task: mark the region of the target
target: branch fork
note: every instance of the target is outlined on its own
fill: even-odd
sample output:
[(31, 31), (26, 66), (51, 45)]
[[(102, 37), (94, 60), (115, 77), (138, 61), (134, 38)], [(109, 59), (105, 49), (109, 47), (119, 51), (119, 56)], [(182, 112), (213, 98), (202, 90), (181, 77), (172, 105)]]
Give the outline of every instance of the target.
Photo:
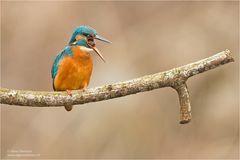
[(233, 57), (230, 54), (230, 50), (225, 50), (205, 59), (173, 69), (167, 71), (161, 72), (155, 74), (149, 75), (134, 79), (123, 82), (119, 82), (114, 84), (106, 85), (94, 88), (87, 89), (83, 91), (80, 90), (72, 91), (72, 95), (71, 97), (66, 94), (66, 92), (48, 92), (30, 91), (16, 90), (4, 88), (0, 88), (0, 103), (3, 104), (23, 106), (40, 107), (57, 107), (67, 105), (76, 105), (106, 100), (138, 93), (152, 90), (165, 87), (172, 87), (177, 91), (179, 99), (180, 107), (180, 123), (183, 124), (190, 122), (191, 118), (191, 108), (189, 92), (186, 83), (187, 79), (193, 76), (206, 71), (213, 69), (217, 67), (234, 61)]

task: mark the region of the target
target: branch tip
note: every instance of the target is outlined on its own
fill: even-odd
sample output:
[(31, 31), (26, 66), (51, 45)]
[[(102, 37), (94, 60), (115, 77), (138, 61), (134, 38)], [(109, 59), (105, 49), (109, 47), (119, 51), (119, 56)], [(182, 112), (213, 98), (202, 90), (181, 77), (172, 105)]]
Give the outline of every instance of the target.
[(177, 91), (179, 99), (180, 107), (180, 124), (185, 124), (191, 121), (191, 110), (190, 97), (188, 89), (186, 84), (184, 81), (184, 83), (177, 86), (172, 87)]
[(228, 58), (226, 58), (230, 61), (228, 62), (234, 62), (234, 59), (232, 55), (231, 56), (231, 52), (228, 48), (227, 50), (226, 48), (225, 53), (226, 54)]

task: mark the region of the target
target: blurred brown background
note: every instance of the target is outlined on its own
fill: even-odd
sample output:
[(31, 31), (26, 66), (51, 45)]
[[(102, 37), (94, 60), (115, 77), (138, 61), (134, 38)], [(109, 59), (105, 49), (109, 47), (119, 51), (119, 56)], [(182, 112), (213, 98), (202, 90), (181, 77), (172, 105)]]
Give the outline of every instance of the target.
[[(239, 87), (238, 83), (239, 73), (239, 9), (238, 2), (46, 2), (11, 2), (1, 1), (1, 87), (17, 89), (52, 91), (52, 82), (50, 73), (53, 60), (56, 54), (65, 47), (75, 27), (84, 24), (90, 25), (97, 30), (99, 34), (114, 42), (110, 45), (97, 41), (97, 45), (108, 63), (103, 63), (94, 53), (94, 72), (89, 87), (95, 87), (101, 85), (127, 80), (148, 74), (166, 70), (205, 58), (226, 49), (230, 49), (235, 59), (235, 62), (196, 76), (188, 80), (193, 110), (193, 119), (190, 124), (182, 125), (178, 124), (179, 114), (179, 104), (176, 92), (170, 88), (166, 88), (102, 102), (92, 103), (74, 107), (73, 111), (67, 113), (63, 107), (51, 108), (37, 108), (1, 105), (1, 158), (94, 158), (193, 158), (238, 158), (239, 135), (238, 108)], [(24, 151), (33, 154), (28, 157), (23, 155)], [(18, 152), (20, 157), (16, 157)]]

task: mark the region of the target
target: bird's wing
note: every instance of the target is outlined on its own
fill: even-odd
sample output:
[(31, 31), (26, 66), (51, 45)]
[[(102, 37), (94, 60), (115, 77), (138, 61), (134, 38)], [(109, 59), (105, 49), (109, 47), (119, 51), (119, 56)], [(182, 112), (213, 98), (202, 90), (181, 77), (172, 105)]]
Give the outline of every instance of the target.
[(67, 46), (64, 50), (59, 53), (58, 54), (56, 57), (52, 66), (51, 74), (52, 76), (53, 81), (56, 76), (58, 71), (58, 67), (60, 63), (64, 57), (64, 56), (69, 55), (67, 56), (72, 56), (73, 54), (71, 49), (73, 48), (71, 46)]

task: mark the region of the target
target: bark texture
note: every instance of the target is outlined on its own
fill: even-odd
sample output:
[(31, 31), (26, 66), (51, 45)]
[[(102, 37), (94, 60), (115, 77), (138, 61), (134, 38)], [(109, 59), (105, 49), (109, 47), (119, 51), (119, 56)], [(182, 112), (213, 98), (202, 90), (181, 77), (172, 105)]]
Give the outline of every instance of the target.
[(188, 123), (191, 119), (191, 107), (190, 103), (189, 94), (186, 83), (187, 79), (193, 76), (206, 71), (213, 69), (224, 64), (235, 61), (230, 54), (230, 50), (225, 50), (210, 57), (203, 59), (199, 61), (166, 71), (157, 73), (126, 81), (113, 84), (110, 84), (94, 88), (87, 89), (83, 91), (77, 90), (72, 92), (72, 96), (68, 96), (66, 92), (48, 92), (30, 91), (18, 90), (3, 88), (0, 89), (0, 103), (5, 104), (21, 106), (42, 107), (73, 105), (81, 104), (106, 100), (114, 98), (121, 97), (142, 92), (149, 91), (155, 89), (166, 87), (170, 87), (174, 88), (177, 92), (179, 97), (180, 105), (180, 123)]

